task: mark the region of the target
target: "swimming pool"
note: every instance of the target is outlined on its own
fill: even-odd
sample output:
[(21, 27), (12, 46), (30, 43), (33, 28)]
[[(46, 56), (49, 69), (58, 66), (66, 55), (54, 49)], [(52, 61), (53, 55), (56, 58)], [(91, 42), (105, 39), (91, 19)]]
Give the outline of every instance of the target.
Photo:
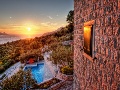
[(28, 66), (30, 67), (25, 67), (24, 71), (25, 70), (31, 69), (31, 74), (32, 72), (33, 78), (38, 82), (36, 83), (40, 83), (43, 82), (44, 74), (44, 63), (40, 63), (42, 64), (37, 64), (37, 66), (30, 66), (32, 67)]

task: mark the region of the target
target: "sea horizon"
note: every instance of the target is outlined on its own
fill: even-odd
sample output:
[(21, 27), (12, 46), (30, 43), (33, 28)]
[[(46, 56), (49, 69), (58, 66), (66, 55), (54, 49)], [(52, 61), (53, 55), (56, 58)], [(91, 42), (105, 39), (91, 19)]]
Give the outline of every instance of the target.
[(40, 37), (42, 35), (38, 35), (31, 37), (33, 36), (24, 36), (12, 35), (0, 35), (0, 44), (4, 44), (8, 42), (17, 41), (18, 40), (31, 38), (31, 39), (36, 37)]

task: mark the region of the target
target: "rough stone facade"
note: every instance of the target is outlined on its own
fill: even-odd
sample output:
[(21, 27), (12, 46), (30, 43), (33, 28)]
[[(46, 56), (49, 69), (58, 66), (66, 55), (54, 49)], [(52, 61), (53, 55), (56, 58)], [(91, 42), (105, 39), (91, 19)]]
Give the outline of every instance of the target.
[[(120, 90), (120, 0), (74, 0), (74, 90)], [(94, 22), (95, 29), (94, 27), (95, 39), (95, 47), (94, 45), (95, 51), (95, 56), (97, 59), (90, 60), (83, 54), (84, 52), (83, 48), (84, 44), (84, 36), (83, 38), (84, 30), (84, 23), (89, 21), (93, 20), (94, 20), (95, 24)]]

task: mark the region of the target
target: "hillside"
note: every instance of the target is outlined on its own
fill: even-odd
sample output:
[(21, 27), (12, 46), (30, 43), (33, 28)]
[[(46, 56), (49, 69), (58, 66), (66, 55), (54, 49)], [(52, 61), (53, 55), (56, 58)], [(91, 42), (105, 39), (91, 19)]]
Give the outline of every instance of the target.
[(0, 32), (0, 35), (8, 35), (8, 34), (4, 32)]
[(50, 48), (55, 47), (53, 46), (61, 43), (64, 41), (71, 40), (73, 39), (73, 26), (74, 25), (70, 24), (65, 27), (63, 27), (61, 28), (56, 31), (45, 34), (40, 37), (36, 37), (32, 39), (26, 39), (14, 41), (9, 43), (9, 42), (5, 44), (0, 45), (0, 72), (1, 73), (3, 72), (13, 64), (19, 61), (24, 62), (25, 62), (26, 58), (27, 58), (31, 55), (33, 55), (37, 57), (38, 55), (41, 59), (42, 58), (41, 53), (41, 49), (46, 45), (50, 47)]

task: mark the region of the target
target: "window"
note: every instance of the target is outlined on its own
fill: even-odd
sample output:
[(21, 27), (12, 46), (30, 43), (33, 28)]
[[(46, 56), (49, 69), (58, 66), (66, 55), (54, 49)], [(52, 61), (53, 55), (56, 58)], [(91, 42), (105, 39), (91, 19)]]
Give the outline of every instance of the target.
[(92, 57), (92, 46), (93, 38), (92, 40), (93, 36), (93, 26), (85, 26), (84, 29), (84, 52), (90, 56)]
[(84, 23), (84, 53), (88, 56), (86, 57), (93, 58), (94, 56), (94, 20)]

